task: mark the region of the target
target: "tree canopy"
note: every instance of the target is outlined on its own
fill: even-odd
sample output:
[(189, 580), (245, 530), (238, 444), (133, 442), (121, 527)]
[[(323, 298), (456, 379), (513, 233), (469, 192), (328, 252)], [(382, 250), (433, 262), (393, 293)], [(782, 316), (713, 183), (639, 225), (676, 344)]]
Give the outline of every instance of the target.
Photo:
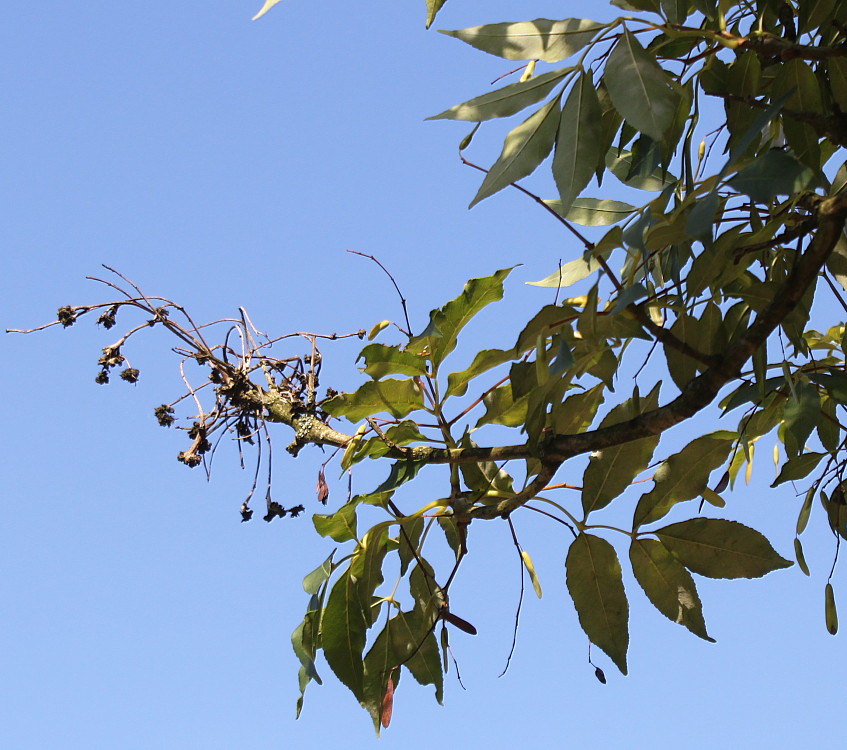
[[(511, 269), (486, 269), (423, 321), (408, 320), (402, 291), (379, 258), (371, 258), (395, 285), (404, 315), (346, 335), (296, 332), (269, 337), (256, 330), (247, 313), (201, 325), (175, 301), (149, 295), (118, 272), (102, 280), (116, 295), (104, 303), (60, 307), (56, 323), (68, 328), (85, 316), (125, 332), (99, 356), (97, 382), (140, 379), (126, 358), (131, 338), (153, 326), (175, 335), (188, 390), (154, 410), (160, 425), (184, 428), (187, 439), (177, 458), (191, 468), (209, 461), (222, 438), (232, 437), (255, 464), (253, 486), (241, 507), (242, 520), (250, 520), (277, 423), (290, 429), (286, 450), (293, 458), (320, 445), (315, 502), (333, 506), (312, 515), (314, 531), (338, 545), (302, 581), (309, 602), (291, 641), (300, 663), (298, 715), (308, 683), (319, 680), (319, 656), (369, 713), (377, 729), (390, 721), (393, 697), (404, 672), (442, 697), (451, 632), (476, 633), (449, 591), (474, 540), (492, 523), (507, 524), (521, 568), (539, 598), (542, 584), (512, 522), (518, 513), (540, 513), (571, 536), (564, 558), (566, 586), (588, 640), (626, 674), (630, 608), (622, 570), (626, 565), (655, 609), (701, 638), (711, 640), (694, 578), (756, 578), (791, 565), (758, 530), (716, 514), (753, 465), (757, 440), (775, 434), (780, 446), (774, 488), (791, 483), (798, 491), (794, 561), (807, 572), (801, 539), (816, 501), (826, 512), (816, 517), (833, 532), (833, 555), (847, 532), (844, 413), (847, 397), (845, 325), (817, 313), (826, 297), (846, 313), (847, 263), (847, 161), (847, 6), (831, 1), (614, 0), (624, 14), (609, 23), (575, 18), (491, 23), (443, 33), (501, 60), (514, 80), (432, 116), (472, 124), (459, 143), (461, 161), (482, 175), (472, 206), (507, 188), (555, 220), (581, 250), (536, 283), (547, 301), (498, 348), (476, 351), (464, 330), (477, 314), (502, 298)], [(345, 393), (322, 381), (321, 366), (335, 338), (366, 339), (360, 354), (361, 386)], [(474, 135), (489, 121), (517, 116), (497, 158), (486, 167), (471, 159)], [(385, 465), (385, 479), (366, 493), (329, 496), (333, 473), (350, 476), (363, 461)], [(406, 492), (428, 466), (441, 473), (440, 495), (424, 498)], [(545, 199), (520, 181), (549, 167), (558, 196)], [(824, 588), (824, 626), (834, 635), (838, 626), (831, 572)], [(267, 495), (264, 520), (304, 515), (306, 502), (285, 508)], [(684, 445), (664, 434), (683, 423), (697, 434)], [(583, 476), (578, 484), (563, 483), (561, 474), (576, 461)], [(610, 183), (628, 186), (632, 202), (609, 198)], [(427, 0), (426, 25), (431, 25), (445, 0)], [(280, 1), (266, 0), (256, 19)]]

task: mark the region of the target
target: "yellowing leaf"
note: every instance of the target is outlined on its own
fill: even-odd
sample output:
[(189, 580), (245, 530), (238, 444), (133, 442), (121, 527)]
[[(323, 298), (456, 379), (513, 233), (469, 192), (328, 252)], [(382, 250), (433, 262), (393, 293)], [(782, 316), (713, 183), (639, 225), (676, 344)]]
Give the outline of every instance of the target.
[(265, 0), (264, 4), (260, 10), (251, 20), (256, 20), (262, 16), (275, 5), (281, 0)]
[(368, 334), (368, 340), (371, 341), (383, 330), (390, 325), (391, 321), (389, 320), (383, 320), (372, 327), (372, 328)]
[(522, 561), (528, 573), (536, 594), (539, 599), (542, 598), (542, 590), (530, 556), (525, 550), (521, 549), (520, 553)]

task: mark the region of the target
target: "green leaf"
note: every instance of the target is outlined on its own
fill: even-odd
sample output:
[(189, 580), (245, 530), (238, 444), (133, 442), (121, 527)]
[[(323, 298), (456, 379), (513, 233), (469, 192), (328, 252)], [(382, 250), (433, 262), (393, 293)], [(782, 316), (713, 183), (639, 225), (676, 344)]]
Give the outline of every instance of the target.
[(320, 628), (322, 649), (327, 662), (332, 670), (341, 682), (350, 689), (359, 702), (364, 700), (364, 668), (362, 656), (366, 640), (367, 623), (363, 614), (364, 609), (370, 606), (370, 600), (362, 602), (360, 586), (349, 574), (349, 568), (338, 580), (333, 587), (321, 617)]
[(779, 474), (770, 487), (775, 487), (786, 482), (801, 479), (811, 473), (820, 462), (827, 454), (812, 452), (808, 452), (797, 456), (793, 456), (788, 459), (782, 467)]
[(671, 24), (682, 24), (690, 13), (688, 0), (661, 0), (661, 8), (666, 17)]
[(798, 518), (796, 526), (796, 534), (799, 536), (805, 529), (809, 519), (815, 493), (815, 487), (814, 485), (807, 490)]
[(798, 536), (794, 540), (795, 558), (799, 567), (805, 576), (810, 576), (810, 571), (806, 562), (801, 542)]
[(396, 461), (392, 463), (389, 475), (383, 483), (375, 490), (373, 494), (388, 492), (393, 490), (405, 483), (412, 480), (427, 463), (408, 459)]
[(817, 432), (822, 444), (827, 451), (834, 453), (841, 442), (841, 428), (836, 416), (836, 403), (834, 399), (825, 395), (821, 401), (821, 412), (818, 418), (817, 426)]
[(841, 57), (832, 57), (827, 60), (827, 65), (829, 73), (829, 80), (833, 97), (838, 105), (842, 112), (847, 111), (847, 58)]
[(554, 144), (559, 118), (559, 98), (554, 98), (507, 134), (501, 155), (489, 170), (476, 195), (469, 205), (470, 208), (496, 192), (532, 173), (549, 154)]
[(383, 527), (375, 531), (373, 529), (368, 531), (357, 546), (349, 570), (349, 574), (359, 587), (359, 598), (363, 605), (363, 617), (369, 628), (373, 623), (373, 618), (378, 612), (371, 605), (375, 590), (383, 583), (382, 566), (388, 547), (388, 529)]
[(832, 585), (828, 582), (825, 587), (825, 622), (827, 630), (831, 635), (835, 635), (838, 630), (838, 625), (837, 610), (834, 595), (834, 591)]
[(431, 26), (437, 14), (445, 3), (447, 0), (426, 0), (427, 11), (426, 26), (427, 30)]
[(596, 91), (590, 74), (584, 72), (576, 81), (562, 109), (556, 141), (556, 145), (552, 168), (562, 205), (568, 208), (587, 185), (594, 173), (596, 162), (602, 157), (602, 148), (601, 135), (597, 127), (602, 114)]
[[(513, 481), (509, 474), (492, 461), (481, 461), (477, 463), (463, 463), (459, 465), (465, 485), (472, 491), (476, 493), (484, 493), (490, 491), (506, 494), (513, 494)], [(477, 445), (466, 432), (459, 443), (462, 448), (476, 448)]]
[(798, 4), (798, 31), (802, 33), (811, 31), (820, 27), (831, 19), (836, 5), (836, 0), (809, 0)]
[(739, 55), (729, 68), (726, 80), (727, 88), (730, 94), (741, 97), (756, 97), (759, 91), (761, 76), (761, 65), (757, 53), (749, 50)]
[(429, 120), (445, 119), (478, 122), (510, 116), (543, 99), (573, 68), (562, 68), (517, 82), (459, 104), (437, 115), (427, 118)]
[(395, 688), (403, 671), (396, 668), (400, 661), (394, 649), (393, 629), (396, 625), (396, 619), (392, 618), (387, 621), (383, 629), (379, 634), (364, 659), (364, 674), (363, 697), (361, 704), (370, 714), (374, 723), (375, 732), (379, 733), (382, 709), (382, 703), (389, 677), (393, 680)]
[(459, 332), (477, 313), (490, 303), (500, 300), (503, 295), (503, 281), (512, 269), (508, 268), (496, 271), (493, 275), (469, 280), (459, 296), (442, 307), (431, 312), (429, 324), (422, 334), (416, 337), (407, 345), (407, 349), (416, 352), (424, 351), (432, 363), (434, 368), (438, 367), (447, 355), (455, 348)]
[[(356, 508), (359, 502), (355, 499), (342, 506), (339, 510), (332, 514), (314, 514), (312, 518), (317, 533), (324, 537), (328, 536), (337, 542), (345, 542), (356, 538), (357, 521), (356, 516)], [(314, 570), (313, 574), (318, 572)]]
[(482, 399), (487, 411), (479, 419), (476, 426), (478, 427), (484, 424), (498, 424), (513, 427), (523, 425), (526, 419), (528, 397), (525, 395), (517, 399), (513, 398), (511, 384), (507, 383), (487, 393)]
[(468, 382), (479, 375), (497, 366), (513, 360), (514, 354), (512, 350), (489, 349), (478, 352), (470, 366), (464, 370), (448, 374), (448, 387), (445, 393), (445, 397), (454, 396), (462, 396), (466, 393)]
[[(611, 228), (594, 247), (586, 260), (586, 254), (563, 265), (547, 277), (541, 280), (527, 283), (529, 285), (545, 287), (564, 288), (586, 278), (601, 267), (597, 259), (601, 257), (606, 258), (612, 250), (623, 246), (622, 229), (616, 226)], [(552, 307), (558, 311), (550, 315), (556, 320), (563, 320), (568, 314), (561, 308)], [(521, 342), (527, 337), (522, 333), (515, 350), (518, 354), (525, 350)]]
[(658, 529), (654, 533), (666, 547), (692, 572), (712, 578), (749, 578), (760, 577), (774, 570), (792, 566), (791, 562), (779, 556), (761, 533), (739, 523), (720, 519), (695, 518)]
[(725, 462), (733, 443), (734, 433), (726, 431), (719, 431), (697, 438), (680, 451), (666, 459), (657, 469), (654, 475), (654, 487), (640, 498), (634, 514), (634, 529), (662, 518), (675, 504), (698, 497), (707, 486), (711, 472)]
[(632, 168), (633, 156), (631, 151), (619, 151), (615, 148), (611, 148), (606, 155), (605, 162), (608, 169), (616, 177), (627, 186), (646, 191), (659, 191), (676, 184), (678, 179), (659, 168), (649, 175), (639, 174), (632, 174)]
[(554, 432), (562, 435), (577, 434), (583, 432), (591, 425), (597, 410), (604, 398), (605, 385), (599, 384), (590, 389), (570, 396), (559, 404), (554, 404), (551, 412)]
[(398, 555), (400, 562), (400, 576), (405, 575), (409, 565), (416, 557), (421, 535), (424, 529), (424, 519), (419, 517), (403, 523), (399, 535)]
[(332, 572), (333, 568), (332, 559), (335, 553), (334, 549), (323, 563), (305, 577), (302, 584), (305, 592), (312, 595), (317, 593), (321, 585), (328, 579)]
[(624, 220), (637, 209), (626, 202), (608, 199), (584, 198), (578, 198), (572, 202), (569, 208), (565, 211), (561, 200), (545, 200), (544, 203), (569, 222), (585, 226), (608, 226)]
[(332, 416), (339, 417), (343, 416), (352, 422), (357, 422), (369, 416), (382, 412), (386, 412), (399, 419), (424, 406), (420, 387), (411, 379), (398, 380), (394, 379), (366, 382), (353, 393), (340, 393), (322, 404), (321, 408)]
[(729, 186), (740, 193), (748, 195), (757, 202), (768, 203), (778, 195), (790, 195), (804, 190), (813, 178), (812, 172), (788, 153), (778, 150), (769, 150), (738, 172), (729, 182)]
[(601, 268), (601, 263), (593, 254), (587, 258), (581, 257), (568, 262), (547, 277), (538, 281), (527, 282), (528, 285), (543, 287), (565, 288), (591, 275)]
[(714, 641), (707, 633), (702, 611), (702, 605), (693, 579), (686, 569), (662, 543), (652, 539), (635, 539), (630, 548), (630, 559), (635, 577), (650, 601), (661, 613), (674, 622), (682, 625), (698, 636), (709, 641)]
[(571, 545), (566, 558), (566, 583), (576, 609), (580, 624), (590, 641), (607, 654), (623, 674), (627, 673), (626, 655), (629, 641), (628, 626), (628, 604), (623, 584), (621, 566), (612, 545), (597, 536), (581, 533)]
[(653, 12), (657, 14), (661, 13), (660, 8), (659, 0), (611, 0), (611, 4), (627, 11), (642, 11)]
[(275, 5), (281, 0), (265, 0), (265, 1), (262, 7), (259, 11), (251, 20), (256, 20), (262, 16)]
[[(657, 435), (610, 447), (592, 454), (583, 476), (582, 505), (585, 515), (604, 507), (624, 492), (636, 476), (646, 468), (660, 439)], [(659, 389), (658, 383), (646, 397), (637, 399), (632, 398), (613, 408), (600, 424), (601, 429), (632, 419), (642, 413), (658, 407)]]
[(605, 25), (593, 21), (580, 19), (568, 19), (556, 21), (538, 19), (531, 21), (498, 23), (457, 30), (440, 31), (487, 53), (510, 60), (540, 60), (546, 62), (556, 62), (566, 59), (587, 45)]
[(365, 346), (359, 354), (359, 359), (365, 360), (365, 367), (361, 370), (366, 374), (377, 380), (388, 374), (398, 374), (414, 376), (426, 374), (426, 362), (425, 358), (407, 351), (403, 351), (397, 346), (387, 346), (376, 342)]
[(316, 669), (314, 661), (319, 640), (318, 623), (320, 614), (319, 610), (309, 609), (301, 622), (293, 632), (291, 638), (292, 647), (301, 665), (298, 672), (298, 679), (300, 691), (300, 695), (297, 701), (297, 709), (296, 714), (298, 717), (302, 708), (306, 686), (313, 680), (321, 685), (322, 681)]
[(393, 618), (397, 625), (392, 628), (394, 651), (418, 683), (422, 685), (433, 685), (435, 689), (435, 697), (440, 705), (443, 701), (443, 675), (437, 642), (433, 633), (432, 619), (417, 609), (402, 613)]
[(797, 456), (804, 450), (806, 442), (818, 421), (821, 407), (821, 402), (817, 387), (809, 383), (801, 382), (796, 384), (784, 408), (784, 441), (786, 452), (789, 457)]
[(671, 87), (667, 75), (656, 61), (654, 56), (643, 48), (633, 34), (625, 29), (609, 56), (605, 67), (604, 80), (614, 106), (629, 124), (657, 141), (661, 140), (664, 134), (673, 123), (680, 95)]
[(781, 65), (779, 75), (773, 80), (773, 97), (788, 96), (784, 106), (789, 109), (806, 113), (823, 113), (823, 107), (819, 84), (811, 67), (802, 58), (795, 58), (787, 61)]

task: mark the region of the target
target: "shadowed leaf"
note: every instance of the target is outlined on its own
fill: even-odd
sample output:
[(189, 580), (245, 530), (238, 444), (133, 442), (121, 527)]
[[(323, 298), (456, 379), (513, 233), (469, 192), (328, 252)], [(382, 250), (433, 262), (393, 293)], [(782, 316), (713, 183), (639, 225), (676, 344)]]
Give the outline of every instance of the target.
[(621, 567), (613, 547), (606, 541), (596, 536), (583, 533), (570, 546), (566, 560), (567, 586), (578, 614), (580, 624), (591, 642), (606, 652), (623, 674), (627, 673), (626, 656), (628, 645), (628, 604), (623, 586)]
[(779, 556), (761, 533), (739, 523), (720, 519), (694, 518), (653, 531), (663, 544), (691, 571), (712, 578), (751, 578), (760, 577), (774, 570), (791, 566), (791, 562)]

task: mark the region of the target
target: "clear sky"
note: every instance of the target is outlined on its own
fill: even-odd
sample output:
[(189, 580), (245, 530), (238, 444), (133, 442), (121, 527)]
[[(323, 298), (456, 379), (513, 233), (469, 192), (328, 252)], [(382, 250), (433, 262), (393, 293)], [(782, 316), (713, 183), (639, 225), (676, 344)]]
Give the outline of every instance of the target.
[[(83, 278), (114, 265), (150, 293), (172, 297), (203, 321), (233, 314), (243, 304), (260, 330), (346, 332), (401, 315), (394, 292), (374, 265), (344, 250), (373, 253), (391, 269), (408, 299), (413, 322), (421, 326), (429, 309), (456, 295), (467, 278), (521, 263), (507, 286), (507, 298), (483, 317), (459, 360), (486, 346), (511, 346), (523, 320), (550, 295), (521, 282), (542, 278), (581, 250), (528, 201), (506, 191), (466, 211), (480, 178), (454, 156), (467, 126), (422, 120), (478, 93), (513, 66), (423, 28), (423, 0), (319, 4), (286, 0), (252, 24), (260, 0), (121, 3), (11, 3), (0, 31), (2, 190), (0, 209), (4, 263), (0, 309), (3, 327), (27, 327), (51, 320), (58, 306), (105, 300), (104, 291)], [(217, 457), (211, 483), (175, 461), (183, 436), (157, 427), (151, 409), (182, 391), (170, 343), (156, 332), (128, 352), (142, 376), (137, 386), (94, 384), (100, 350), (112, 337), (86, 320), (72, 330), (2, 338), (2, 380), (5, 397), (3, 521), (0, 525), (0, 748), (83, 748), (90, 750), (359, 747), (376, 743), (369, 718), (323, 664), (324, 687), (309, 686), (302, 717), (294, 722), (297, 665), (288, 641), (307, 603), (299, 582), (332, 548), (311, 530), (318, 451), (275, 463), (275, 495), (283, 505), (306, 504), (303, 518), (240, 524), (238, 509), (251, 481), (230, 452)], [(481, 631), (452, 637), (466, 691), (448, 674), (444, 708), (406, 676), (398, 691), (393, 723), (379, 742), (386, 748), (558, 746), (565, 747), (832, 747), (841, 736), (844, 644), (823, 629), (823, 588), (834, 551), (817, 507), (806, 544), (812, 579), (794, 567), (755, 581), (697, 581), (714, 645), (702, 642), (653, 611), (630, 578), (630, 676), (623, 678), (596, 649), (610, 684), (596, 682), (564, 583), (565, 529), (521, 518), (520, 531), (541, 578), (545, 598), (525, 597), (517, 649), (508, 675), (498, 679), (508, 652), (518, 592), (518, 568), (506, 527), (477, 528), (452, 607)], [(788, 558), (799, 502), (789, 485), (767, 492), (773, 469), (764, 445), (751, 487), (737, 490), (726, 513), (763, 531)], [(435, 25), (444, 29), (535, 17), (608, 17), (613, 10), (600, 3), (450, 0)], [(356, 342), (326, 349), (325, 385), (354, 389)], [(495, 140), (483, 138), (472, 155), (489, 164), (496, 155)], [(331, 505), (344, 495), (333, 471)], [(290, 437), (280, 430), (277, 453)]]

